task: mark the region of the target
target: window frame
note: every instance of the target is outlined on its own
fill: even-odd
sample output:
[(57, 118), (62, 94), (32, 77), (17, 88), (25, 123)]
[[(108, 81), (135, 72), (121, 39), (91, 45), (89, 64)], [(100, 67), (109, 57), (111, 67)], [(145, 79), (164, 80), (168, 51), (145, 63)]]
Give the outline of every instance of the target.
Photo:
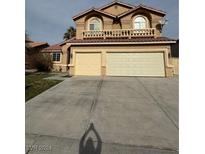
[(53, 52), (52, 55), (52, 61), (57, 62), (61, 62), (61, 53), (59, 52)]
[[(142, 15), (138, 15), (134, 17), (133, 22), (133, 29), (145, 29), (150, 28), (150, 26), (149, 21), (147, 17)], [(136, 22), (137, 17), (138, 18), (143, 18), (144, 20), (144, 22), (142, 22), (146, 25), (145, 26), (144, 28), (136, 28), (138, 26), (136, 24), (140, 22)], [(141, 27), (142, 23), (140, 26)]]
[[(103, 27), (102, 23), (102, 20), (100, 18), (96, 17), (91, 17), (88, 21), (88, 31), (98, 31), (102, 31), (102, 25)], [(99, 29), (97, 30), (95, 30), (95, 23), (92, 23), (93, 20), (95, 20), (99, 22)], [(91, 25), (93, 25), (93, 29), (91, 30)]]

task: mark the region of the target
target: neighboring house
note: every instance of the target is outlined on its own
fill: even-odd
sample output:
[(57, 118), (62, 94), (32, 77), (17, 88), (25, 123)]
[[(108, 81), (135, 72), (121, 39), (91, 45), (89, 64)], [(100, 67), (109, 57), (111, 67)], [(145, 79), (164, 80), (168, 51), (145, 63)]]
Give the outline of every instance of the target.
[[(65, 70), (63, 71), (68, 70), (68, 64), (63, 65), (65, 64), (62, 63), (63, 52), (62, 51), (62, 46), (65, 45), (65, 42), (61, 43), (60, 43), (52, 45), (42, 50), (42, 53), (50, 53), (51, 55), (51, 56), (53, 63), (53, 71), (60, 71), (60, 72), (62, 71), (62, 67), (66, 68), (64, 69)], [(69, 63), (69, 57), (66, 59), (68, 59), (68, 63)], [(68, 56), (67, 52), (66, 55)]]
[(50, 45), (46, 42), (35, 42), (27, 38), (25, 41), (25, 63), (26, 69), (33, 68), (32, 63), (31, 65), (31, 60), (32, 56), (33, 56), (38, 53), (43, 49), (49, 46)]
[(174, 67), (171, 63), (171, 44), (176, 42), (175, 40), (162, 36), (162, 29), (159, 21), (165, 17), (166, 13), (163, 11), (143, 5), (134, 6), (129, 4), (114, 1), (114, 2), (99, 8), (92, 8), (80, 13), (72, 18), (76, 25), (76, 37), (72, 39), (68, 40), (61, 44), (61, 52), (55, 52), (54, 57), (60, 56), (60, 58), (55, 59), (59, 66), (61, 66), (63, 72), (69, 71), (70, 75), (107, 76), (153, 76), (164, 77), (173, 76), (174, 72)]
[(179, 40), (177, 40), (176, 43), (171, 45), (171, 49), (172, 63), (174, 66), (174, 74), (177, 74), (178, 76), (179, 72)]

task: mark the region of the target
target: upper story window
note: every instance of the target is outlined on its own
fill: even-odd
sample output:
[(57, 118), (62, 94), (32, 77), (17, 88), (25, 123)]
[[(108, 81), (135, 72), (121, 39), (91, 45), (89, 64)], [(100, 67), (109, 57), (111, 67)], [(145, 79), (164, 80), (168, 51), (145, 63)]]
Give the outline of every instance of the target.
[(97, 31), (102, 29), (102, 24), (101, 20), (95, 17), (94, 17), (90, 19), (88, 25), (89, 23), (89, 30), (93, 30)]
[(55, 61), (60, 61), (60, 53), (58, 52), (54, 52), (52, 55), (52, 60)]
[(134, 20), (134, 29), (143, 29), (148, 28), (148, 21), (145, 17), (141, 16), (137, 16)]

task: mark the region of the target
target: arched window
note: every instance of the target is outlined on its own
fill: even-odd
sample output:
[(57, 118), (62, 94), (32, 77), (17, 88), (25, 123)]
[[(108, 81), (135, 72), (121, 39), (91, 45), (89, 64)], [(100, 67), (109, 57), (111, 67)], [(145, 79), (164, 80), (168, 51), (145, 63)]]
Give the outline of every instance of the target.
[(134, 23), (134, 29), (144, 29), (148, 27), (147, 22), (147, 21), (144, 17), (140, 16), (139, 16), (135, 18)]
[(101, 30), (102, 28), (101, 20), (95, 17), (93, 19), (92, 17), (89, 21), (89, 30), (93, 30), (98, 31), (96, 30)]

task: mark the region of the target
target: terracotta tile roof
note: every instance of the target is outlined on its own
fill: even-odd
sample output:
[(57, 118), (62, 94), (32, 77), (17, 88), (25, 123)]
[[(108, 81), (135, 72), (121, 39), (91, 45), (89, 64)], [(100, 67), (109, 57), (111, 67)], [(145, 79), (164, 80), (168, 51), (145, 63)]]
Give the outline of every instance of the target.
[(55, 44), (43, 49), (42, 52), (61, 52), (62, 50), (62, 46), (59, 46), (63, 43), (57, 43), (59, 44)]
[(55, 44), (43, 49), (41, 52), (62, 52), (62, 46), (66, 44), (67, 42), (72, 40), (76, 38), (74, 37), (68, 40), (65, 40), (62, 42)]
[(26, 38), (25, 41), (26, 43), (33, 42), (30, 38)]
[(121, 43), (125, 42), (129, 43), (129, 42), (133, 44), (133, 43), (137, 43), (142, 42), (140, 43), (149, 42), (153, 42), (157, 43), (158, 41), (158, 43), (163, 42), (168, 42), (166, 43), (173, 42), (174, 44), (175, 40), (173, 39), (172, 39), (165, 37), (159, 37), (155, 38), (151, 37), (138, 37), (136, 38), (130, 38), (132, 39), (124, 38), (118, 38), (102, 39), (78, 39), (68, 40), (67, 43), (75, 44), (76, 43), (83, 43), (81, 44), (87, 43), (85, 44), (90, 43), (94, 43), (98, 44), (103, 43), (118, 43), (123, 42)]
[(28, 42), (27, 44), (26, 42), (26, 47), (30, 48), (34, 48), (39, 46), (48, 45), (48, 43), (46, 42)]

